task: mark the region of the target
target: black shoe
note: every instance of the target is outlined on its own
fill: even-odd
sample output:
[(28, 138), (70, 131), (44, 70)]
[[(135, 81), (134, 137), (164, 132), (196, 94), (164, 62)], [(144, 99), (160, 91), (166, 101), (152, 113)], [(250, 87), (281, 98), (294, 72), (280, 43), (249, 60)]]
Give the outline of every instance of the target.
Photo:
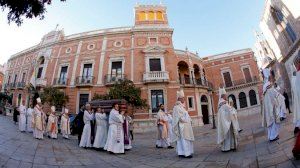
[(188, 156), (183, 157), (185, 158), (192, 158), (194, 156), (190, 155)]
[(230, 150), (223, 151), (223, 150), (221, 151), (224, 153), (232, 151)]
[(182, 158), (186, 157), (183, 155), (178, 155), (178, 157)]
[(164, 148), (162, 147), (158, 147), (160, 146), (156, 145), (156, 148)]
[(299, 128), (297, 127), (295, 127), (294, 132), (294, 134), (297, 134), (299, 132)]
[(272, 142), (277, 141), (279, 139), (278, 135), (275, 139), (269, 141)]
[(287, 118), (281, 117), (280, 116), (280, 121), (282, 121), (286, 119)]
[(168, 146), (168, 149), (173, 149), (175, 147), (171, 146)]
[(109, 154), (114, 155), (116, 153), (114, 153), (110, 151), (109, 150)]
[(241, 129), (238, 131), (239, 133), (243, 131), (243, 129)]

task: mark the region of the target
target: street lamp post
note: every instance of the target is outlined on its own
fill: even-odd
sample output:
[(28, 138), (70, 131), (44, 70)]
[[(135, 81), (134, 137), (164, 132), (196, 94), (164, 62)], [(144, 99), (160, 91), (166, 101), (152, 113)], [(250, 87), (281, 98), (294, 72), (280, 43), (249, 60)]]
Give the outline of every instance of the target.
[(213, 99), (212, 90), (209, 90), (209, 93), (211, 98), (211, 102), (212, 116), (212, 122), (213, 126), (212, 129), (216, 129), (215, 118), (214, 110)]

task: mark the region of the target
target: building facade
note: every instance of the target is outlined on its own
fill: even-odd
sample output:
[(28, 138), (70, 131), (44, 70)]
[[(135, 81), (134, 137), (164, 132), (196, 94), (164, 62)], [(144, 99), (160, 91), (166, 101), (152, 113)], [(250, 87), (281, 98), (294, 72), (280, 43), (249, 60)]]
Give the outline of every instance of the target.
[[(262, 17), (260, 23), (260, 28), (262, 32), (262, 35), (265, 40), (265, 45), (268, 45), (271, 50), (274, 57), (270, 62), (265, 65), (266, 66), (271, 67), (275, 74), (276, 82), (281, 88), (285, 88), (287, 93), (290, 93), (290, 78), (292, 73), (295, 69), (294, 63), (297, 57), (300, 58), (300, 6), (298, 0), (266, 0), (265, 6)], [(265, 57), (272, 57), (270, 53), (264, 53)], [(263, 50), (259, 49), (255, 52), (258, 53)]]
[[(193, 125), (199, 126), (204, 124), (208, 124), (212, 122), (212, 105), (211, 94), (214, 87), (208, 82), (205, 67), (210, 68), (209, 64), (210, 59), (201, 59), (198, 55), (185, 50), (174, 49), (172, 36), (173, 34), (173, 29), (169, 27), (167, 15), (165, 6), (159, 5), (137, 5), (135, 8), (135, 25), (131, 27), (126, 27), (98, 30), (80, 33), (66, 36), (62, 30), (50, 32), (44, 36), (39, 44), (16, 54), (11, 57), (8, 62), (8, 68), (6, 72), (4, 89), (13, 95), (13, 104), (18, 105), (22, 99), (26, 99), (27, 105), (30, 100), (30, 92), (26, 87), (30, 81), (40, 90), (44, 87), (50, 85), (57, 87), (70, 97), (67, 107), (73, 113), (78, 112), (80, 106), (91, 100), (94, 95), (107, 93), (108, 89), (118, 80), (127, 79), (133, 81), (136, 86), (141, 88), (141, 94), (142, 98), (146, 99), (150, 107), (148, 111), (144, 110), (137, 111), (134, 115), (135, 125), (135, 131), (140, 132), (146, 131), (150, 129), (155, 129), (156, 123), (155, 116), (158, 110), (159, 104), (165, 104), (166, 110), (172, 110), (176, 100), (176, 93), (180, 88), (184, 90), (186, 98), (186, 107), (193, 120)], [(207, 71), (213, 73), (212, 69)], [(257, 73), (254, 69), (252, 73)]]
[(237, 109), (240, 115), (249, 115), (260, 111), (260, 98), (262, 94), (262, 86), (260, 74), (254, 54), (251, 49), (242, 49), (244, 50), (239, 50), (207, 57), (203, 58), (205, 72), (208, 80), (212, 83), (215, 89), (215, 94), (213, 94), (213, 99), (214, 109), (217, 110), (219, 97), (217, 87), (223, 87), (227, 90), (228, 98), (230, 97), (233, 99), (235, 108)]
[(4, 82), (5, 73), (6, 69), (6, 64), (2, 65), (0, 65), (0, 87), (1, 89)]

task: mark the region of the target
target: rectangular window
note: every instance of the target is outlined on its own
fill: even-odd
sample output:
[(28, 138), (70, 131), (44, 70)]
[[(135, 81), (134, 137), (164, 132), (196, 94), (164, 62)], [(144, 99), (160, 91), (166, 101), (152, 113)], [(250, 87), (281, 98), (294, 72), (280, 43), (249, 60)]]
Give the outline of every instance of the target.
[(111, 65), (111, 75), (114, 77), (118, 76), (122, 76), (122, 61), (115, 61), (117, 62), (112, 62)]
[(14, 82), (15, 85), (17, 81), (17, 75), (15, 75)]
[(91, 77), (92, 75), (92, 64), (84, 64), (83, 72), (82, 76), (85, 77)]
[(295, 42), (297, 38), (296, 34), (289, 23), (287, 23), (286, 25), (286, 29), (285, 27), (287, 34), (288, 32), (289, 37), (293, 43)]
[(250, 70), (249, 68), (243, 68), (243, 72), (245, 77), (246, 84), (247, 83), (253, 82), (252, 81)]
[(59, 80), (59, 84), (66, 84), (67, 76), (67, 74), (68, 66), (63, 66), (65, 67), (61, 67), (61, 70)]
[(159, 105), (162, 104), (164, 104), (164, 99), (163, 90), (151, 90), (151, 108), (153, 113), (157, 113), (159, 109)]
[(37, 76), (38, 79), (42, 77), (43, 67), (39, 67), (38, 71)]
[(188, 109), (190, 110), (194, 110), (195, 109), (194, 102), (194, 97), (188, 97)]
[(154, 38), (149, 38), (150, 44), (157, 44), (157, 38), (153, 37)]
[(78, 111), (79, 111), (81, 106), (85, 105), (89, 100), (89, 94), (80, 94), (79, 97), (79, 105), (78, 103), (79, 107), (78, 105)]
[(223, 75), (224, 80), (226, 88), (227, 87), (232, 87), (233, 85), (231, 78), (230, 72), (224, 72)]
[(149, 63), (150, 71), (161, 71), (161, 62), (160, 58), (155, 58), (153, 59), (149, 59)]
[(21, 82), (25, 83), (25, 81), (26, 73), (24, 73), (22, 74), (22, 78)]

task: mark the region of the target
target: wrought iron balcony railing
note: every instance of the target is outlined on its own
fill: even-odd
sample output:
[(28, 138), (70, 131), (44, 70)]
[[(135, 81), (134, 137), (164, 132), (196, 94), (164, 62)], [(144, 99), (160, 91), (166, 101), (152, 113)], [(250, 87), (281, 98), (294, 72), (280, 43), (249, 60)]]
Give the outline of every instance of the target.
[(90, 86), (94, 84), (94, 76), (79, 76), (77, 77), (76, 78), (76, 85), (79, 86)]
[(18, 82), (17, 85), (18, 90), (19, 89), (23, 89), (25, 86), (25, 82)]
[(67, 86), (68, 82), (68, 79), (66, 78), (55, 78), (54, 81), (53, 85), (56, 86)]
[(232, 87), (236, 87), (248, 84), (251, 84), (259, 82), (259, 78), (257, 76), (253, 76), (253, 77), (245, 79), (243, 79), (235, 80), (230, 83), (224, 84), (220, 84), (220, 87), (230, 88)]
[(188, 77), (182, 77), (179, 79), (179, 83), (182, 85), (193, 86), (207, 87), (212, 88), (212, 86), (213, 88), (212, 83), (209, 82), (205, 79), (200, 79), (202, 78), (195, 79)]
[(108, 74), (104, 76), (104, 81), (106, 85), (110, 85), (115, 83), (119, 81), (122, 81), (126, 79), (126, 75), (124, 74), (117, 74), (119, 75), (112, 74)]

